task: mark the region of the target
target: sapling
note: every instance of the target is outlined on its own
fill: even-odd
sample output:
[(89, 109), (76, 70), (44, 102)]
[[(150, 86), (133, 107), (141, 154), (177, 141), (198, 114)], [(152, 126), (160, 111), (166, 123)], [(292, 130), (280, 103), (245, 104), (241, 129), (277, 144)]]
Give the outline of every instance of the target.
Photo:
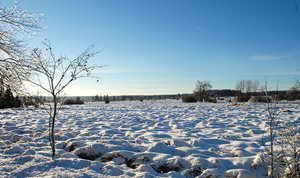
[(87, 62), (99, 52), (92, 52), (93, 46), (91, 46), (88, 48), (77, 57), (73, 59), (66, 57), (56, 57), (53, 51), (51, 44), (47, 39), (43, 43), (44, 49), (35, 48), (29, 56), (31, 60), (27, 64), (27, 68), (31, 71), (29, 76), (26, 81), (51, 95), (53, 104), (48, 107), (44, 107), (49, 115), (49, 140), (52, 151), (52, 158), (56, 157), (55, 156), (55, 122), (58, 114), (59, 108), (59, 101), (64, 89), (71, 83), (81, 78), (88, 77), (92, 77), (91, 72), (96, 69), (102, 66), (94, 66), (96, 65), (89, 66)]
[(270, 145), (269, 147), (265, 146), (265, 148), (269, 156), (269, 160), (267, 160), (267, 164), (270, 166), (269, 175), (271, 178), (276, 177), (290, 177), (295, 178), (300, 176), (300, 165), (299, 161), (300, 157), (300, 142), (299, 127), (294, 124), (290, 124), (283, 122), (279, 123), (279, 114), (282, 114), (284, 112), (293, 112), (290, 110), (283, 110), (277, 107), (278, 102), (271, 102), (273, 98), (269, 96), (267, 88), (267, 81), (265, 81), (265, 86), (264, 91), (267, 102), (267, 110), (269, 122), (269, 135)]
[(267, 151), (270, 156), (270, 173), (269, 173), (271, 178), (274, 178), (274, 176), (275, 163), (274, 156), (275, 158), (274, 151), (274, 147), (275, 129), (275, 125), (276, 119), (279, 113), (275, 111), (276, 107), (276, 103), (275, 102), (273, 107), (271, 107), (271, 100), (272, 100), (268, 93), (268, 84), (266, 79), (265, 81), (265, 85), (263, 89), (266, 99), (267, 108), (269, 123), (269, 134), (270, 146), (268, 149), (265, 145), (266, 152)]

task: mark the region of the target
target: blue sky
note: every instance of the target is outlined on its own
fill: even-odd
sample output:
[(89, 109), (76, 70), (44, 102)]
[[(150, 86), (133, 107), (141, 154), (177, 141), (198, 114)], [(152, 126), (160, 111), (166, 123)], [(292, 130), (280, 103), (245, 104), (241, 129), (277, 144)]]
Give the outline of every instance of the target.
[(300, 61), (300, 10), (298, 6), (299, 0), (250, 0), (246, 1), (236, 0), (192, 0), (188, 1), (178, 0), (75, 0), (45, 0), (41, 1), (31, 0), (24, 0), (18, 5), (27, 10), (43, 14), (43, 23), (46, 27), (39, 35), (30, 40), (32, 46), (40, 44), (38, 42), (45, 38), (51, 41), (57, 55), (76, 56), (90, 45), (94, 44), (96, 49), (103, 50), (90, 63), (106, 66), (93, 74), (102, 78), (98, 84), (94, 79), (76, 81), (65, 91), (69, 95), (97, 95), (152, 94), (166, 94), (189, 93), (193, 92), (197, 80), (210, 80), (214, 89), (234, 89), (236, 82), (243, 79), (250, 80), (260, 80), (262, 84), (266, 76), (271, 89), (275, 89), (278, 80), (279, 89), (288, 89), (293, 85), (295, 77), (299, 77)]

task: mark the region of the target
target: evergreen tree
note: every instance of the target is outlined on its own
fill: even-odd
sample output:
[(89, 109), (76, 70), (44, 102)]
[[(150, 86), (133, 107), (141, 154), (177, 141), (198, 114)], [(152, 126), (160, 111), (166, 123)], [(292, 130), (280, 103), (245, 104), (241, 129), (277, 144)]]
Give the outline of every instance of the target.
[(99, 96), (97, 94), (94, 98), (94, 101), (97, 101), (95, 102), (100, 101)]
[(104, 96), (104, 100), (107, 105), (110, 101), (108, 94), (107, 96)]
[(0, 91), (1, 92), (0, 95), (0, 109), (6, 108), (10, 108), (19, 107), (21, 106), (21, 102), (19, 98), (20, 97), (14, 97), (12, 92), (11, 91), (10, 87), (8, 87), (5, 91), (6, 92), (2, 93), (3, 91)]
[(4, 97), (4, 102), (3, 100), (4, 108), (10, 108), (14, 107), (14, 97), (12, 93), (10, 88), (8, 87), (5, 92)]

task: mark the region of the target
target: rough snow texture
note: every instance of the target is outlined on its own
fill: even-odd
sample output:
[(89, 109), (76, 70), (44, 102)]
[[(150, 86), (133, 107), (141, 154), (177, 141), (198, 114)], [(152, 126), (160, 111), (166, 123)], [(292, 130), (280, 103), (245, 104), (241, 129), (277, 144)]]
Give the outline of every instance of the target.
[[(262, 142), (267, 142), (268, 116), (265, 105), (252, 103), (236, 105), (225, 103), (212, 104), (198, 103), (190, 104), (172, 100), (164, 101), (128, 102), (113, 102), (109, 104), (97, 103), (90, 103), (78, 106), (66, 106), (61, 110), (56, 123), (57, 155), (56, 159), (51, 160), (51, 150), (49, 146), (47, 133), (48, 123), (47, 113), (43, 110), (21, 109), (0, 110), (0, 177), (111, 177), (115, 176), (130, 177), (227, 177), (241, 177), (245, 178), (258, 177), (267, 177), (268, 168), (263, 159), (266, 155)], [(278, 118), (285, 123), (299, 124), (300, 120), (299, 106), (291, 104), (286, 109), (293, 111), (281, 113)]]

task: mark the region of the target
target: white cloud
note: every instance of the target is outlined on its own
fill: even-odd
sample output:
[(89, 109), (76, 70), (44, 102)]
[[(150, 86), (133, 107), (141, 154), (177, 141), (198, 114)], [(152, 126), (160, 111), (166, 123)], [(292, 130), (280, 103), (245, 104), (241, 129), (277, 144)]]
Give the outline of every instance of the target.
[(252, 57), (253, 60), (258, 61), (270, 61), (275, 60), (276, 57), (276, 59), (279, 58), (271, 55), (256, 55)]
[(295, 50), (297, 51), (291, 51), (279, 54), (268, 54), (256, 55), (252, 56), (252, 60), (259, 61), (268, 61), (285, 60), (290, 59), (292, 58), (300, 55), (300, 50)]
[(156, 72), (160, 69), (152, 69), (154, 68), (139, 66), (141, 67), (129, 67), (125, 66), (121, 68), (122, 67), (111, 67), (107, 66), (92, 72), (95, 74), (116, 74), (133, 73), (145, 73), (152, 72)]
[(202, 27), (196, 26), (193, 28), (199, 31), (204, 32), (205, 31)]

